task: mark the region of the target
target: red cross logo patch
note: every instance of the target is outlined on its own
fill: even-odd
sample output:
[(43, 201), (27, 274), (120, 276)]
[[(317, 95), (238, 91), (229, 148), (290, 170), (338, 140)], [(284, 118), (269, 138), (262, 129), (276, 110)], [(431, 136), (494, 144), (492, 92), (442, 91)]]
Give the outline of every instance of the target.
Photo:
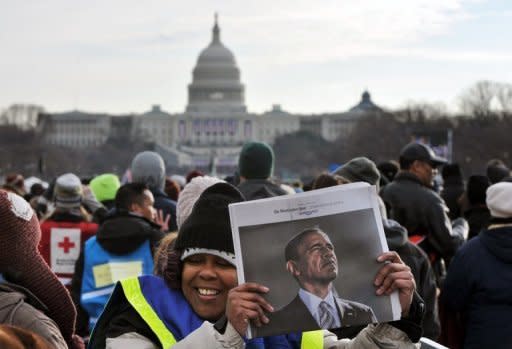
[(58, 243), (58, 247), (62, 248), (65, 254), (68, 254), (70, 249), (71, 248), (75, 247), (75, 243), (70, 241), (69, 237), (67, 236), (65, 236), (63, 241)]

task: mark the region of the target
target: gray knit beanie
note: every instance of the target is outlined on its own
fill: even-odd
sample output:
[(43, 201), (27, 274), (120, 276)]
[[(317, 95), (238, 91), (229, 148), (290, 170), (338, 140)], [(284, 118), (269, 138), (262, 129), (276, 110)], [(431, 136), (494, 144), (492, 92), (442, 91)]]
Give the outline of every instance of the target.
[(351, 160), (347, 163), (341, 166), (332, 173), (342, 176), (346, 178), (352, 182), (362, 181), (377, 186), (377, 191), (379, 190), (379, 186), (380, 174), (378, 169), (374, 162), (369, 159), (365, 157), (358, 157)]
[(165, 165), (163, 159), (158, 153), (151, 151), (145, 151), (137, 154), (132, 161), (131, 167), (132, 175), (132, 182), (143, 183), (147, 185), (151, 189), (164, 189), (165, 181)]
[(55, 204), (57, 208), (67, 209), (80, 208), (82, 201), (83, 197), (83, 193), (82, 186), (80, 179), (75, 174), (71, 173), (67, 173), (60, 176), (56, 179), (54, 190), (55, 198)]

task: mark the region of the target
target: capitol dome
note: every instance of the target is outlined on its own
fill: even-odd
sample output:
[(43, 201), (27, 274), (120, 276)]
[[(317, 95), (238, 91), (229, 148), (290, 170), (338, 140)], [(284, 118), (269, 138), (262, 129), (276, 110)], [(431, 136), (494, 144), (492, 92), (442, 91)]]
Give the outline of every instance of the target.
[(214, 111), (245, 112), (246, 108), (244, 100), (244, 86), (240, 81), (240, 72), (233, 54), (228, 48), (224, 46), (220, 40), (220, 29), (218, 24), (217, 15), (215, 15), (215, 21), (212, 33), (212, 40), (207, 48), (202, 50), (198, 58), (197, 63), (193, 71), (193, 78), (192, 82), (188, 87), (188, 99), (187, 112), (210, 112)]
[(381, 112), (383, 111), (380, 107), (372, 102), (370, 93), (368, 91), (364, 91), (362, 95), (361, 100), (356, 106), (353, 107), (348, 111), (353, 112), (360, 112), (364, 113), (371, 112)]

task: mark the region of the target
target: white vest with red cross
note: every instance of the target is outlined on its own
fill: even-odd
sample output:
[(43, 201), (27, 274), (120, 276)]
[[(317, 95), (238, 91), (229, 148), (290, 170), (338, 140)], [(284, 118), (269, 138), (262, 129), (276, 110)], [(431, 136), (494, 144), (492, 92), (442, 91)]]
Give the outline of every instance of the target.
[(42, 235), (39, 249), (43, 257), (52, 270), (66, 287), (70, 288), (71, 284), (71, 280), (75, 269), (75, 264), (86, 241), (91, 237), (95, 235), (98, 228), (97, 223), (85, 222), (60, 222), (48, 220), (41, 223), (41, 231)]

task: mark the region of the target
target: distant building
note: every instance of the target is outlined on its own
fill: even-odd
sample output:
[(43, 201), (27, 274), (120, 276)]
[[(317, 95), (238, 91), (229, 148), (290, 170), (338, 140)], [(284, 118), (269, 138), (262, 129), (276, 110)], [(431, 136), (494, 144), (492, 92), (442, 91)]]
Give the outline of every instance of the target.
[(45, 112), (41, 106), (29, 104), (14, 104), (7, 108), (7, 109), (0, 113), (0, 124), (7, 125), (15, 125), (22, 129), (26, 130), (31, 129), (35, 129), (37, 125), (38, 114)]
[(192, 167), (213, 170), (223, 173), (231, 172), (237, 163), (238, 154), (244, 142), (251, 140), (258, 140), (272, 144), (277, 137), (305, 129), (330, 141), (348, 136), (359, 119), (366, 114), (383, 113), (382, 109), (373, 103), (367, 90), (363, 93), (361, 102), (346, 112), (316, 115), (299, 115), (286, 112), (278, 105), (273, 105), (271, 110), (258, 114), (248, 112), (245, 103), (245, 87), (240, 78), (240, 72), (234, 54), (222, 43), (217, 18), (215, 16), (211, 42), (200, 54), (192, 73), (192, 81), (188, 86), (188, 103), (184, 113), (172, 114), (161, 109), (159, 105), (155, 105), (147, 112), (135, 115), (116, 116), (103, 114), (93, 114), (76, 111), (58, 114), (42, 114), (38, 128), (44, 135), (44, 139), (49, 143), (77, 147), (100, 146), (110, 139), (122, 136), (132, 138), (136, 137), (156, 144), (156, 149), (166, 159), (167, 163), (179, 167)]
[(99, 146), (103, 145), (109, 137), (111, 126), (111, 117), (106, 114), (95, 114), (76, 111), (71, 112), (55, 114), (40, 114), (39, 119), (38, 130), (42, 133), (44, 142), (48, 144), (67, 146), (77, 148), (81, 148)]

